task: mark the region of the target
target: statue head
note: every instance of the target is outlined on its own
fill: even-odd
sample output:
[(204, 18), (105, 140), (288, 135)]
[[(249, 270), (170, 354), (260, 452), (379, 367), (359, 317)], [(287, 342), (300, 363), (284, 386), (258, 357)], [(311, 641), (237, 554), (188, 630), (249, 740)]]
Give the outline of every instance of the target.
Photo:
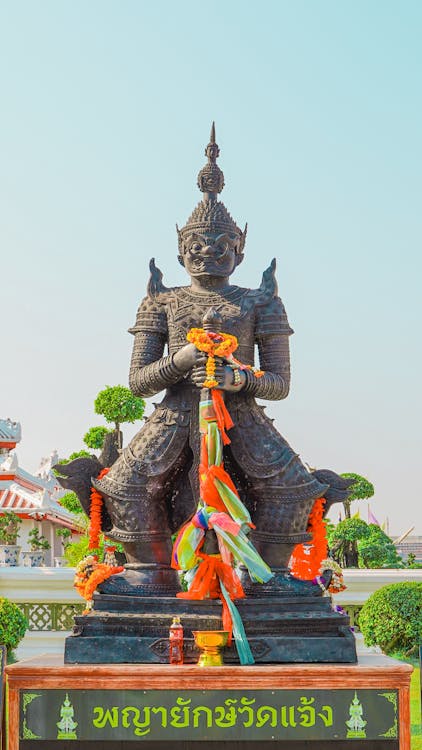
[(197, 185), (203, 194), (203, 199), (196, 207), (182, 230), (177, 227), (179, 250), (178, 259), (190, 275), (196, 277), (205, 276), (228, 277), (243, 259), (243, 251), (247, 230), (247, 225), (242, 233), (222, 202), (216, 199), (224, 186), (224, 175), (216, 163), (219, 152), (219, 148), (215, 141), (215, 127), (213, 122), (211, 130), (210, 142), (205, 150), (208, 162), (199, 173)]

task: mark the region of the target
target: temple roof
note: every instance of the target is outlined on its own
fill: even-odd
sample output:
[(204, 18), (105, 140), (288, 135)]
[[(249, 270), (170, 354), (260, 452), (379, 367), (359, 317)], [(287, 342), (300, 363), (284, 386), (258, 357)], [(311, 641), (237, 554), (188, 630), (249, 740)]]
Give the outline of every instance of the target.
[(56, 491), (55, 487), (47, 486), (46, 482), (34, 477), (19, 467), (13, 479), (2, 479), (0, 473), (0, 513), (14, 512), (18, 515), (25, 518), (32, 517), (38, 520), (45, 519), (62, 526), (66, 526), (76, 531), (80, 531), (81, 527), (74, 514), (63, 508), (55, 497)]
[[(74, 514), (62, 507), (58, 501), (65, 494), (51, 470), (51, 460), (44, 459), (40, 468), (38, 476), (28, 472), (19, 466), (18, 457), (13, 448), (21, 439), (21, 424), (8, 419), (0, 419), (0, 484), (0, 514), (14, 512), (21, 517), (39, 520), (46, 519), (61, 526), (65, 526), (75, 531), (81, 531), (82, 528)], [(53, 453), (54, 459), (57, 454)]]
[(0, 448), (2, 443), (15, 443), (20, 442), (21, 438), (21, 426), (19, 422), (14, 422), (8, 418), (6, 419), (0, 419)]

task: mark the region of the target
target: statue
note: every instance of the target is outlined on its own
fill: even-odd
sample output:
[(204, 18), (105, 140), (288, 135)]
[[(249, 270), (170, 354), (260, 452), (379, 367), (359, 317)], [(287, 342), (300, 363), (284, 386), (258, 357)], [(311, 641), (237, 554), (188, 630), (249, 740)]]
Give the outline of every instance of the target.
[[(323, 661), (355, 661), (356, 653), (347, 617), (333, 614), (328, 601), (322, 602), (322, 590), (315, 582), (298, 580), (289, 573), (288, 563), (296, 544), (310, 540), (307, 528), (311, 510), (317, 498), (326, 498), (325, 513), (333, 502), (347, 499), (349, 482), (328, 470), (308, 470), (255, 399), (270, 401), (287, 398), (290, 384), (289, 338), (292, 333), (276, 284), (274, 259), (264, 272), (260, 286), (253, 290), (230, 284), (230, 277), (243, 259), (247, 225), (242, 232), (218, 197), (224, 186), (224, 176), (216, 162), (219, 152), (213, 123), (209, 144), (206, 148), (207, 163), (198, 175), (198, 186), (203, 196), (183, 228), (178, 229), (178, 259), (191, 279), (186, 287), (166, 287), (153, 258), (146, 297), (140, 302), (132, 332), (134, 340), (129, 379), (130, 388), (136, 396), (151, 397), (165, 390), (165, 396), (128, 446), (119, 453), (107, 446), (107, 458), (79, 459), (60, 467), (62, 486), (76, 491), (85, 509), (89, 511), (91, 484), (104, 500), (102, 527), (108, 538), (123, 543), (127, 560), (124, 571), (107, 579), (98, 586), (97, 603), (90, 618), (76, 618), (76, 634), (84, 637), (80, 652), (72, 636), (66, 643), (66, 660), (83, 662), (93, 660), (93, 650), (103, 651), (104, 622), (92, 618), (96, 611), (134, 612), (130, 597), (137, 601), (139, 616), (138, 636), (148, 643), (142, 657), (133, 658), (125, 639), (120, 639), (115, 658), (123, 661), (162, 660), (168, 640), (156, 641), (158, 629), (153, 622), (147, 639), (146, 616), (161, 606), (171, 615), (186, 612), (187, 603), (177, 610), (175, 595), (180, 591), (180, 576), (171, 566), (172, 536), (194, 514), (199, 496), (200, 435), (198, 411), (201, 389), (206, 379), (206, 355), (186, 340), (188, 332), (195, 327), (218, 325), (218, 330), (237, 337), (239, 344), (235, 357), (250, 368), (238, 370), (222, 357), (216, 361), (215, 377), (234, 425), (230, 431), (230, 444), (224, 447), (224, 463), (255, 526), (249, 535), (256, 550), (275, 575), (262, 585), (241, 578), (248, 599), (268, 598), (262, 609), (264, 622), (273, 616), (271, 600), (303, 598), (304, 604), (293, 618), (280, 610), (279, 634), (271, 647), (258, 640), (253, 648), (261, 661), (320, 661), (320, 650), (316, 638), (302, 639), (310, 627), (306, 612), (310, 596), (320, 614), (324, 609), (325, 624), (314, 626), (335, 639), (333, 648), (326, 645)], [(302, 640), (292, 658), (284, 640), (288, 628)], [(198, 603), (213, 614), (208, 627), (218, 629), (218, 612), (210, 600)], [(253, 632), (257, 622), (256, 610), (244, 610), (246, 628)], [(214, 531), (206, 531), (205, 550), (211, 555), (216, 552)], [(255, 377), (254, 369), (256, 347), (263, 376)], [(133, 618), (125, 620), (126, 634), (136, 631)], [(117, 625), (107, 624), (114, 636)], [(196, 625), (187, 621), (187, 632)], [(297, 615), (301, 630), (293, 624)]]
[[(250, 371), (241, 371), (236, 383), (233, 369), (220, 359), (216, 375), (235, 425), (231, 432), (225, 458), (256, 527), (252, 534), (253, 543), (270, 567), (285, 571), (294, 545), (309, 538), (306, 532), (308, 516), (315, 499), (329, 495), (327, 473), (309, 472), (254, 399), (277, 400), (287, 398), (290, 382), (289, 337), (292, 333), (283, 304), (277, 294), (275, 259), (264, 273), (260, 287), (254, 291), (230, 284), (230, 277), (242, 260), (247, 228), (241, 231), (217, 196), (223, 188), (225, 177), (216, 162), (219, 152), (213, 124), (210, 141), (205, 151), (208, 162), (198, 175), (198, 186), (204, 195), (184, 227), (178, 231), (179, 251), (178, 260), (190, 276), (190, 286), (166, 289), (153, 259), (147, 295), (141, 302), (133, 329), (134, 343), (130, 372), (130, 386), (135, 395), (150, 397), (166, 389), (165, 396), (152, 415), (102, 479), (94, 479), (93, 485), (102, 493), (111, 523), (107, 536), (124, 544), (128, 562), (125, 573), (103, 585), (101, 591), (143, 591), (169, 594), (179, 590), (178, 576), (170, 567), (172, 533), (194, 512), (198, 493), (199, 442), (197, 413), (200, 387), (205, 378), (205, 355), (185, 340), (190, 327), (199, 326), (208, 310), (213, 307), (222, 317), (221, 330), (238, 336), (239, 348), (236, 354), (243, 363), (253, 365), (256, 344), (264, 377), (256, 379)], [(335, 483), (341, 486), (341, 479), (332, 474)]]

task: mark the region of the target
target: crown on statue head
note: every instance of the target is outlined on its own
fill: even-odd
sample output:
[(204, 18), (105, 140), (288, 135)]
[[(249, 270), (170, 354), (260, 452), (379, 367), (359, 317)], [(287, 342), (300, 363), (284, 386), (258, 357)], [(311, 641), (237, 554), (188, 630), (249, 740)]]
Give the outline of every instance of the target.
[(199, 172), (197, 182), (199, 188), (203, 194), (203, 199), (194, 209), (185, 226), (181, 229), (177, 228), (179, 243), (179, 250), (183, 250), (183, 241), (194, 232), (202, 234), (207, 232), (218, 233), (226, 233), (237, 236), (240, 240), (238, 252), (242, 252), (246, 240), (247, 224), (243, 231), (238, 227), (223, 203), (217, 200), (218, 195), (224, 188), (224, 174), (215, 162), (220, 152), (215, 139), (215, 126), (212, 122), (210, 141), (205, 150), (208, 162)]

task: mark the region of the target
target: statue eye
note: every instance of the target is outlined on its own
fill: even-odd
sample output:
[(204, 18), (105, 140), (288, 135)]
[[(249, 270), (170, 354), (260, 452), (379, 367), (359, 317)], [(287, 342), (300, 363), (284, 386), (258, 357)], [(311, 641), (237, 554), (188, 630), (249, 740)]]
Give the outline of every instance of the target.
[(196, 242), (192, 244), (191, 249), (194, 252), (199, 252), (201, 249), (201, 244), (197, 242)]

